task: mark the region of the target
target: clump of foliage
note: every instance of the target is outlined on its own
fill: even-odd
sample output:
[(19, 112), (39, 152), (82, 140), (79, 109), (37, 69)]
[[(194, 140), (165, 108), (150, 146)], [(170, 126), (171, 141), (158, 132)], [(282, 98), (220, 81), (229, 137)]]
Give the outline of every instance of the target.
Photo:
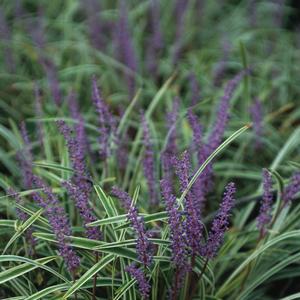
[(299, 113), (299, 50), (299, 33), (293, 23), (297, 11), (292, 6), (293, 2), (278, 0), (225, 1), (183, 0), (107, 1), (89, 0), (61, 1), (7, 0), (0, 4), (1, 95), (0, 100), (0, 182), (1, 189), (0, 214), (0, 299), (188, 299), (299, 299), (299, 260), (300, 212)]

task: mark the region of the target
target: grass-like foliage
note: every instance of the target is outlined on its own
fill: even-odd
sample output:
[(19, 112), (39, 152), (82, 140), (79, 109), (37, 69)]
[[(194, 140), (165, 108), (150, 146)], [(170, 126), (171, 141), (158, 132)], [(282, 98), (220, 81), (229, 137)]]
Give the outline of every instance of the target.
[(0, 5), (0, 227), (0, 299), (30, 300), (43, 299), (114, 299), (135, 300), (139, 299), (210, 300), (300, 299), (299, 279), (300, 275), (300, 179), (299, 146), (300, 136), (299, 25), (294, 1), (272, 0), (63, 0), (1, 0)]

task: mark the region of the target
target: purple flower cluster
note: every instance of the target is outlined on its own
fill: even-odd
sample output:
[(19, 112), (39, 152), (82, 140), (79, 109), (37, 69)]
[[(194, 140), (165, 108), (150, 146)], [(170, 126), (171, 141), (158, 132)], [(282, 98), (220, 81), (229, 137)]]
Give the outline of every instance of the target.
[(182, 215), (179, 210), (179, 208), (176, 202), (176, 198), (173, 193), (171, 185), (169, 180), (163, 179), (161, 181), (161, 189), (163, 198), (165, 203), (168, 216), (168, 221), (170, 228), (170, 237), (171, 243), (172, 255), (171, 259), (174, 265), (182, 268), (187, 263), (186, 241), (184, 231), (182, 224)]
[(255, 146), (257, 149), (261, 147), (262, 145), (262, 140), (261, 140), (263, 133), (263, 124), (262, 126), (263, 118), (262, 107), (261, 103), (259, 99), (255, 99), (255, 100), (251, 107), (250, 108), (251, 117), (253, 122), (253, 127), (255, 134)]
[(43, 197), (37, 193), (34, 194), (34, 199), (38, 201), (37, 203), (45, 210), (45, 214), (49, 222), (58, 242), (59, 252), (64, 259), (69, 270), (73, 274), (80, 264), (80, 260), (73, 249), (68, 245), (68, 237), (71, 236), (71, 227), (69, 221), (63, 208), (49, 186), (48, 186), (37, 176), (33, 175), (33, 183), (35, 188), (41, 188), (46, 197)]
[(65, 181), (64, 183), (63, 181), (63, 185), (67, 190), (69, 195), (75, 200), (76, 206), (78, 209), (84, 225), (86, 232), (88, 238), (95, 240), (97, 240), (101, 238), (101, 233), (97, 227), (88, 227), (87, 224), (96, 221), (96, 219), (92, 212), (92, 210), (89, 204), (89, 191), (86, 191), (86, 188), (82, 189), (79, 187), (83, 185), (84, 184), (76, 185), (74, 184), (69, 181)]
[(271, 219), (271, 213), (273, 197), (272, 190), (272, 178), (270, 173), (267, 169), (263, 169), (263, 195), (260, 208), (259, 214), (257, 218), (257, 226), (261, 233), (261, 236), (265, 235), (266, 230), (266, 226), (270, 223)]
[(132, 200), (128, 193), (125, 192), (116, 187), (112, 187), (112, 194), (116, 197), (120, 199), (124, 207), (128, 212), (128, 218), (131, 224), (137, 235), (137, 241), (136, 248), (138, 256), (139, 261), (143, 264), (144, 267), (147, 267), (151, 265), (153, 258), (153, 244), (149, 241), (150, 235), (146, 230), (144, 221), (142, 217), (138, 216), (138, 212), (136, 207), (132, 204)]
[(79, 258), (71, 247), (67, 243), (68, 236), (71, 236), (71, 228), (68, 219), (64, 210), (61, 206), (58, 200), (53, 193), (50, 187), (45, 184), (39, 177), (33, 174), (32, 165), (32, 157), (29, 140), (25, 125), (23, 122), (21, 125), (21, 132), (24, 144), (23, 154), (21, 158), (19, 158), (24, 180), (24, 184), (26, 188), (35, 188), (42, 189), (44, 196), (39, 192), (34, 192), (32, 195), (33, 199), (39, 206), (45, 210), (45, 214), (55, 235), (58, 242), (59, 252), (62, 257), (63, 257), (70, 272), (73, 273), (80, 263)]
[(116, 35), (117, 37), (116, 41), (117, 45), (118, 57), (123, 64), (130, 70), (130, 72), (126, 71), (125, 74), (128, 86), (129, 95), (131, 99), (134, 95), (135, 89), (135, 76), (134, 74), (137, 70), (137, 60), (133, 45), (132, 37), (130, 33), (128, 21), (128, 14), (126, 6), (126, 1), (122, 0), (120, 2), (119, 17), (119, 21), (117, 25), (117, 31)]
[(300, 172), (298, 171), (294, 173), (291, 179), (291, 181), (289, 185), (284, 189), (282, 197), (283, 201), (285, 204), (286, 205), (291, 201), (298, 192), (300, 192)]
[(148, 299), (151, 287), (147, 280), (147, 279), (143, 271), (139, 268), (138, 268), (133, 264), (131, 265), (126, 267), (125, 271), (129, 273), (131, 276), (135, 278), (138, 284), (139, 290), (141, 295), (143, 299)]
[(60, 120), (56, 122), (56, 123), (60, 132), (64, 137), (68, 147), (69, 157), (76, 176), (81, 177), (86, 177), (86, 170), (84, 154), (83, 145), (82, 146), (80, 142), (79, 144), (80, 139), (78, 136), (78, 132), (76, 132), (76, 136), (73, 136), (72, 129), (62, 120)]
[[(229, 118), (230, 101), (232, 97), (235, 90), (242, 79), (249, 71), (242, 71), (237, 75), (233, 79), (229, 81), (225, 88), (224, 94), (220, 100), (219, 107), (217, 112), (216, 121), (212, 130), (208, 137), (207, 143), (203, 145), (202, 149), (199, 150), (198, 161), (200, 166), (209, 156), (221, 143)], [(213, 171), (211, 162), (205, 169), (202, 173), (200, 177), (195, 185), (198, 191), (202, 191), (201, 193), (199, 192), (199, 197), (204, 201), (203, 197), (211, 190), (213, 184), (212, 179)]]
[[(193, 194), (193, 191), (189, 191), (186, 196), (184, 206), (184, 210), (185, 218), (183, 226), (184, 226), (187, 242), (187, 244), (191, 251), (193, 256), (199, 253), (200, 249), (200, 245), (202, 236), (203, 226), (201, 222), (200, 214), (201, 212), (199, 206), (199, 199), (197, 199), (195, 194)], [(175, 165), (175, 172), (178, 177), (180, 182), (181, 192), (187, 189), (189, 181), (189, 171), (190, 167), (189, 156), (187, 151), (185, 151), (180, 159), (176, 160)]]
[(205, 246), (202, 250), (202, 254), (209, 259), (214, 258), (217, 254), (218, 250), (222, 244), (225, 232), (228, 228), (229, 224), (229, 219), (230, 213), (234, 205), (234, 196), (236, 189), (234, 183), (230, 183), (225, 187), (225, 191), (221, 205), (217, 215), (216, 216), (213, 221), (211, 230), (210, 230), (207, 242)]
[(100, 147), (99, 154), (101, 159), (104, 160), (107, 158), (110, 152), (110, 147), (109, 140), (110, 136), (114, 130), (114, 121), (113, 117), (109, 111), (107, 106), (100, 94), (95, 77), (93, 77), (92, 80), (92, 99), (98, 114), (99, 132), (99, 141)]
[(149, 127), (144, 114), (142, 114), (141, 120), (142, 118), (143, 134), (143, 144), (145, 149), (144, 154), (143, 162), (144, 170), (144, 174), (147, 180), (148, 184), (149, 193), (150, 199), (150, 203), (154, 205), (155, 204), (157, 204), (156, 186), (155, 179), (155, 167), (154, 154), (153, 147), (152, 143), (150, 139), (150, 132)]
[(228, 82), (225, 88), (224, 93), (220, 101), (215, 124), (208, 138), (208, 145), (211, 152), (213, 152), (220, 144), (222, 139), (229, 119), (229, 115), (230, 101), (232, 98), (233, 94), (237, 87), (240, 82), (245, 75), (247, 71), (242, 71)]
[(175, 173), (178, 177), (180, 185), (180, 189), (181, 193), (187, 188), (189, 181), (189, 176), (190, 164), (189, 155), (187, 151), (184, 151), (179, 160), (175, 157), (173, 158), (175, 167)]
[(87, 232), (87, 236), (91, 239), (99, 239), (101, 235), (97, 227), (87, 227), (87, 224), (96, 220), (92, 212), (89, 202), (89, 198), (91, 189), (86, 170), (85, 160), (84, 153), (84, 146), (83, 126), (80, 126), (77, 128), (76, 137), (72, 137), (72, 130), (68, 127), (64, 121), (57, 121), (58, 128), (64, 137), (66, 141), (70, 158), (71, 163), (75, 173), (71, 180), (73, 182), (64, 182), (63, 184), (66, 188), (70, 196), (75, 200), (76, 206), (79, 210), (80, 215), (83, 220), (84, 225)]

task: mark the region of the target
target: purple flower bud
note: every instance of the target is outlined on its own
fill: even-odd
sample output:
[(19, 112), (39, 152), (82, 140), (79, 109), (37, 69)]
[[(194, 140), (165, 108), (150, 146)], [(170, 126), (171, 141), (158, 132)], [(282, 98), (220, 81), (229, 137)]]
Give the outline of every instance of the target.
[(145, 226), (144, 219), (138, 216), (137, 208), (131, 204), (132, 200), (128, 193), (125, 192), (116, 187), (112, 187), (112, 194), (116, 197), (120, 199), (124, 207), (128, 212), (128, 218), (131, 224), (137, 235), (136, 250), (137, 250), (138, 258), (142, 264), (146, 267), (150, 266), (152, 262), (153, 258), (153, 244), (149, 240), (150, 234), (146, 231)]
[(175, 172), (179, 179), (180, 184), (180, 188), (181, 194), (187, 188), (189, 181), (189, 173), (190, 165), (189, 156), (187, 151), (184, 151), (180, 159), (176, 159), (176, 157), (173, 158), (175, 167)]
[(161, 190), (164, 201), (166, 206), (166, 210), (168, 214), (168, 221), (170, 229), (170, 237), (172, 254), (171, 259), (173, 263), (176, 267), (182, 267), (187, 264), (186, 240), (183, 225), (182, 215), (180, 212), (177, 204), (175, 195), (173, 193), (170, 181), (166, 179), (162, 179), (160, 183), (161, 183)]
[(225, 191), (221, 205), (217, 214), (213, 221), (211, 229), (209, 233), (208, 240), (203, 250), (202, 248), (203, 255), (210, 259), (214, 258), (216, 256), (219, 249), (223, 242), (225, 232), (228, 228), (229, 224), (229, 219), (230, 213), (234, 205), (234, 196), (236, 189), (234, 183), (230, 183), (225, 187)]
[(263, 119), (262, 108), (261, 101), (260, 103), (259, 99), (255, 99), (255, 100), (251, 107), (250, 108), (251, 117), (253, 122), (253, 127), (255, 135), (255, 148), (259, 149), (262, 145), (263, 125), (262, 126)]
[(93, 77), (92, 82), (92, 99), (98, 114), (99, 132), (99, 141), (100, 147), (99, 154), (101, 159), (104, 160), (107, 158), (110, 152), (109, 140), (110, 136), (114, 131), (114, 121), (113, 117), (109, 111), (107, 106), (100, 94), (95, 77)]
[(291, 180), (290, 184), (284, 189), (282, 197), (284, 204), (287, 205), (294, 197), (300, 190), (300, 172), (298, 171), (299, 172), (295, 172), (292, 177)]
[(152, 142), (151, 143), (150, 136), (149, 127), (145, 117), (143, 113), (142, 115), (143, 137), (143, 144), (145, 149), (144, 154), (143, 160), (144, 170), (144, 174), (147, 180), (148, 184), (149, 194), (150, 198), (150, 202), (152, 205), (157, 204), (156, 186), (155, 179), (155, 171), (154, 166), (155, 168), (154, 154)]
[(272, 192), (272, 179), (271, 175), (267, 169), (263, 169), (263, 195), (260, 208), (259, 215), (257, 218), (257, 226), (261, 233), (261, 236), (264, 236), (266, 231), (266, 226), (270, 223), (271, 219), (271, 213), (273, 197)]
[(149, 297), (151, 287), (146, 278), (145, 275), (141, 269), (136, 267), (133, 263), (132, 265), (126, 267), (125, 270), (127, 272), (133, 277), (135, 278), (138, 284), (139, 290), (141, 295), (143, 299), (148, 299)]

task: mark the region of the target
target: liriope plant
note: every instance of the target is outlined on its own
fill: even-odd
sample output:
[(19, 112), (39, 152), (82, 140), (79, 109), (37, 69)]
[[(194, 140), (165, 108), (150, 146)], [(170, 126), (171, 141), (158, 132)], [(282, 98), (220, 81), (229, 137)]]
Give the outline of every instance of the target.
[(2, 61), (0, 108), (4, 112), (0, 117), (0, 294), (0, 299), (186, 299), (299, 299), (299, 203), (300, 181), (298, 107), (296, 102), (299, 97), (297, 35), (290, 28), (291, 6), (283, 1), (184, 1), (124, 1), (54, 1), (42, 3), (15, 0), (0, 4), (0, 46)]

